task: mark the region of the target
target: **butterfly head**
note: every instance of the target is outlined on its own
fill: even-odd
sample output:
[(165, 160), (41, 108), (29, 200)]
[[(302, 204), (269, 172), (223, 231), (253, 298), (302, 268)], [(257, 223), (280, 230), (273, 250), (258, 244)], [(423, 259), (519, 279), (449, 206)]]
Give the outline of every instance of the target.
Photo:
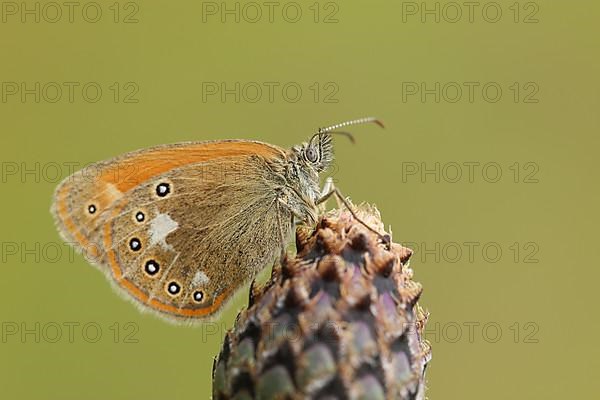
[(318, 174), (326, 170), (331, 164), (333, 160), (333, 145), (331, 135), (327, 133), (317, 133), (307, 142), (305, 142), (298, 146), (294, 146), (293, 151), (296, 161), (306, 169), (315, 171)]
[(299, 146), (295, 146), (293, 149), (296, 160), (309, 167), (318, 174), (327, 169), (333, 161), (333, 150), (332, 135), (336, 134), (345, 136), (350, 139), (353, 144), (355, 139), (350, 133), (343, 131), (339, 131), (338, 129), (353, 125), (368, 123), (374, 123), (382, 127), (384, 126), (380, 121), (372, 117), (368, 117), (344, 122), (320, 129), (306, 142)]

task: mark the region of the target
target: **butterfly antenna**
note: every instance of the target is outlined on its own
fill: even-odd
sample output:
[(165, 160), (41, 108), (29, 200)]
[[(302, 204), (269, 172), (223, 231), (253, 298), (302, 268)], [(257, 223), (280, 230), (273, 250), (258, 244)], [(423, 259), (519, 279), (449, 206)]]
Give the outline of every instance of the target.
[(312, 143), (313, 139), (318, 136), (325, 134), (337, 134), (342, 135), (348, 137), (351, 142), (356, 143), (353, 135), (348, 132), (342, 131), (335, 131), (338, 129), (353, 125), (363, 124), (370, 123), (374, 123), (384, 129), (384, 124), (379, 120), (373, 117), (365, 117), (336, 124), (326, 127), (319, 128), (316, 134), (311, 138), (310, 143)]
[(379, 120), (373, 117), (367, 117), (365, 118), (361, 118), (340, 123), (332, 125), (327, 127), (319, 128), (318, 133), (328, 133), (335, 130), (345, 127), (353, 125), (363, 124), (370, 123), (374, 123), (384, 129), (383, 123)]
[[(353, 144), (356, 142), (354, 137), (351, 133), (344, 131), (328, 131), (326, 132), (320, 133), (321, 134), (326, 134), (324, 133), (331, 134), (335, 134), (344, 136), (348, 138), (351, 142)], [(319, 135), (319, 133), (318, 134), (316, 135)]]

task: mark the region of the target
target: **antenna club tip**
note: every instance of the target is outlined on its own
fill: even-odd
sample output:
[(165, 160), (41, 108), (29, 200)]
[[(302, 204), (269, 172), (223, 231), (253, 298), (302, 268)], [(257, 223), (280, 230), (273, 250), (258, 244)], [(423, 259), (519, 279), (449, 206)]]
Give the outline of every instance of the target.
[(373, 122), (379, 126), (380, 127), (384, 129), (385, 129), (385, 125), (384, 124), (381, 120), (377, 119), (373, 119)]

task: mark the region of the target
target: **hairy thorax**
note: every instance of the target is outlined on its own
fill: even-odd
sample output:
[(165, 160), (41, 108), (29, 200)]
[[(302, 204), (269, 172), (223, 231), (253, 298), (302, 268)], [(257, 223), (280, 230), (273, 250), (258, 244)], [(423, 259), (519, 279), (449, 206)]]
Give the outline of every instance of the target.
[(316, 204), (320, 197), (319, 176), (315, 170), (306, 165), (302, 165), (302, 161), (297, 159), (291, 159), (286, 170), (286, 184), (282, 191), (282, 202), (287, 206), (289, 210), (299, 222), (314, 223), (317, 217)]

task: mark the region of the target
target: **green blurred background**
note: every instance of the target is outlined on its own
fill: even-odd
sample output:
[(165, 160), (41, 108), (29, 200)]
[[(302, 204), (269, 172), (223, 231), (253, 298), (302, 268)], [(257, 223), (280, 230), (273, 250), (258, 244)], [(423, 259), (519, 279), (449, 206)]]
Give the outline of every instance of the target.
[(334, 176), (340, 188), (355, 201), (375, 202), (397, 240), (416, 249), (411, 265), (425, 289), (421, 302), (431, 313), (426, 336), (432, 342), (433, 359), (428, 370), (429, 399), (540, 399), (591, 398), (598, 390), (599, 355), (596, 286), (599, 278), (597, 237), (598, 171), (598, 5), (591, 2), (476, 2), (471, 13), (464, 3), (406, 2), (274, 2), (272, 17), (267, 3), (228, 3), (181, 1), (73, 3), (72, 16), (64, 3), (1, 2), (0, 40), (2, 203), (0, 306), (0, 397), (47, 399), (210, 398), (212, 357), (218, 352), (222, 336), (246, 301), (243, 293), (214, 324), (191, 327), (171, 325), (139, 311), (114, 293), (104, 276), (61, 243), (48, 210), (54, 187), (71, 169), (136, 149), (169, 142), (230, 138), (257, 139), (286, 147), (304, 140), (319, 126), (372, 114), (386, 122), (385, 131), (369, 126), (354, 127), (356, 146), (337, 138)]

